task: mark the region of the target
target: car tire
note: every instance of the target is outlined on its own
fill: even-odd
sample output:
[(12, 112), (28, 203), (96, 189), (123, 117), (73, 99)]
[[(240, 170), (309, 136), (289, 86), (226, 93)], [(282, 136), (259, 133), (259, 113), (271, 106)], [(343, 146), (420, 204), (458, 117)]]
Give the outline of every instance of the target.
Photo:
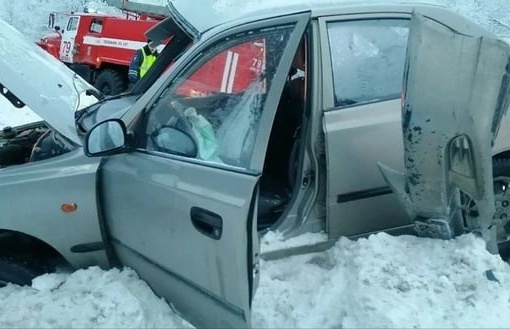
[(510, 239), (510, 190), (509, 192), (510, 184), (510, 159), (495, 159), (493, 163), (494, 195), (495, 193), (496, 208), (495, 219), (498, 220), (498, 241)]
[[(497, 239), (499, 243), (507, 241), (510, 242), (510, 163), (510, 159), (506, 159), (493, 159), (493, 172), (494, 194), (496, 206), (494, 217), (497, 222)], [(464, 213), (465, 227), (469, 228), (469, 222), (476, 222), (479, 214), (476, 204), (469, 196), (461, 193), (461, 201), (465, 210)]]
[(0, 257), (0, 287), (4, 287), (9, 283), (17, 284), (21, 286), (26, 285), (31, 285), (31, 280), (45, 272), (28, 262), (30, 261), (6, 257)]
[(119, 94), (123, 92), (127, 89), (127, 75), (115, 70), (111, 69), (105, 69), (100, 72), (95, 80), (94, 86), (102, 93), (105, 95), (115, 95)]

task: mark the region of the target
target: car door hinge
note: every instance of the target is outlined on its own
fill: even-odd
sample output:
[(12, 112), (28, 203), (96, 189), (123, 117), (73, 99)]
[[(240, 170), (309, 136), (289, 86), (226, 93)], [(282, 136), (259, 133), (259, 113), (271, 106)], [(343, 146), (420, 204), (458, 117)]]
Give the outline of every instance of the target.
[(258, 261), (253, 264), (253, 276), (255, 277), (259, 275), (260, 266), (259, 261)]

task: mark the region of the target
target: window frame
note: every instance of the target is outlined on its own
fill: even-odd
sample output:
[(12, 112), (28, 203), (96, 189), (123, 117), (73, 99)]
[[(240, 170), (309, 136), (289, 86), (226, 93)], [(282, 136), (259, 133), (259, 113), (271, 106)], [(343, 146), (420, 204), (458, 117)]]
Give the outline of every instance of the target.
[(128, 128), (136, 132), (136, 139), (145, 134), (147, 113), (151, 110), (168, 88), (172, 87), (174, 81), (188, 70), (203, 53), (221, 41), (255, 30), (271, 29), (278, 26), (293, 25), (293, 31), (284, 50), (265, 101), (248, 168), (244, 168), (192, 158), (147, 149), (139, 143), (135, 147), (134, 151), (162, 158), (166, 158), (232, 171), (257, 175), (262, 172), (268, 140), (278, 103), (280, 99), (286, 79), (289, 70), (300, 41), (310, 23), (311, 17), (311, 12), (301, 12), (289, 15), (252, 22), (248, 17), (245, 23), (239, 22), (221, 30), (213, 29), (203, 34), (198, 41), (191, 45), (189, 49), (182, 54), (168, 71), (162, 75), (139, 101), (143, 102), (149, 100), (136, 115), (134, 111), (137, 107), (133, 107), (133, 113), (127, 113), (124, 117), (128, 119)]
[(411, 13), (395, 12), (391, 12), (389, 13), (376, 13), (358, 14), (340, 15), (320, 17), (318, 20), (319, 22), (319, 31), (322, 62), (322, 80), (323, 86), (322, 91), (323, 111), (342, 108), (351, 108), (371, 103), (387, 101), (395, 98), (393, 97), (385, 97), (375, 100), (357, 103), (350, 105), (335, 106), (335, 97), (334, 82), (333, 67), (331, 55), (331, 49), (329, 40), (328, 23), (335, 23), (353, 21), (360, 21), (386, 19), (392, 19), (411, 20)]
[[(100, 34), (102, 33), (104, 20), (101, 18), (93, 18), (91, 21), (89, 28), (89, 32), (92, 33)], [(99, 26), (99, 31), (96, 31), (95, 27), (96, 27)]]
[(80, 18), (77, 16), (71, 16), (68, 22), (66, 29), (68, 31), (76, 31), (78, 28), (78, 23)]

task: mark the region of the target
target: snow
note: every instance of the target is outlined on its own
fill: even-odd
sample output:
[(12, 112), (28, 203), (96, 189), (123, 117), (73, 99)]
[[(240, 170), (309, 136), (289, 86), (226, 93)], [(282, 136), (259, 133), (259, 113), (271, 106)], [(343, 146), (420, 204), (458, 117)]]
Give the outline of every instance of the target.
[[(509, 302), (510, 293), (505, 287), (510, 284), (510, 269), (508, 264), (485, 250), (483, 241), (469, 234), (452, 241), (425, 239), (409, 236), (394, 237), (381, 233), (354, 242), (343, 237), (330, 251), (263, 263), (261, 267), (261, 282), (254, 301), (254, 326), (268, 328), (327, 328), (336, 327), (359, 328), (433, 328), (460, 327), (483, 328), (509, 327), (510, 323)], [(497, 281), (489, 280), (492, 273)]]
[(71, 274), (63, 273), (43, 275), (35, 279), (31, 287), (20, 287), (13, 285), (0, 289), (0, 298), (2, 302), (0, 306), (0, 327), (33, 328), (163, 328), (179, 328), (192, 327), (189, 323), (176, 316), (164, 300), (155, 296), (145, 282), (141, 281), (132, 269), (113, 269), (109, 271), (104, 271), (95, 266), (85, 270), (79, 270)]
[(0, 129), (6, 126), (15, 126), (42, 120), (40, 117), (28, 108), (24, 107), (20, 109), (13, 107), (9, 101), (4, 97), (0, 97)]
[[(343, 238), (327, 251), (272, 261), (262, 261), (260, 282), (253, 304), (252, 325), (257, 328), (323, 328), (338, 327), (361, 328), (507, 328), (510, 324), (510, 266), (500, 258), (486, 251), (483, 240), (467, 235), (449, 241), (418, 238), (413, 236), (394, 237), (382, 233), (355, 241)], [(0, 328), (175, 328), (192, 327), (189, 323), (179, 317), (164, 300), (155, 296), (147, 285), (129, 268), (101, 270), (97, 266), (68, 273), (46, 274), (35, 279), (30, 287), (11, 285), (0, 289)]]
[[(450, 241), (424, 239), (411, 236), (395, 237), (381, 233), (355, 241), (343, 238), (327, 251), (270, 261), (262, 261), (260, 281), (253, 303), (252, 324), (258, 328), (315, 328), (338, 327), (379, 328), (393, 327), (446, 328), (454, 327), (487, 328), (510, 328), (510, 266), (499, 257), (487, 252), (483, 241), (472, 235), (466, 235)], [(175, 313), (169, 304), (154, 294), (149, 287), (132, 269), (125, 268), (106, 270), (93, 267), (73, 272), (63, 271), (38, 277), (27, 287), (12, 285), (0, 289), (0, 328), (179, 328), (192, 326)], [(84, 2), (77, 0), (20, 0), (15, 2), (0, 0), (0, 17), (11, 23), (35, 41), (43, 31), (47, 13), (79, 8)], [(502, 1), (491, 6), (492, 1), (444, 0), (446, 4), (485, 23), (495, 31), (500, 29), (501, 35), (507, 37), (504, 27), (510, 20), (510, 4)], [(280, 234), (271, 232), (261, 240), (262, 252), (325, 242), (325, 234), (307, 234), (284, 242)], [(0, 128), (39, 120), (28, 108), (17, 109), (0, 96)], [(89, 7), (108, 10), (100, 1), (88, 2)], [(266, 0), (248, 0), (248, 4), (261, 3)], [(218, 4), (227, 5), (229, 0), (222, 0)], [(158, 1), (143, 0), (154, 4)]]

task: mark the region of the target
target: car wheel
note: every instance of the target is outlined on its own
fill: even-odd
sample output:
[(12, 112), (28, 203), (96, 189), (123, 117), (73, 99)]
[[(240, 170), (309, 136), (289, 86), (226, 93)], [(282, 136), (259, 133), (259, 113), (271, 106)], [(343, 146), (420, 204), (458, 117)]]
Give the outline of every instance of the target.
[(27, 261), (12, 258), (4, 257), (0, 259), (0, 287), (5, 287), (8, 283), (12, 283), (17, 284), (22, 286), (31, 284), (32, 279), (45, 272), (32, 265)]
[(497, 229), (497, 233), (498, 241), (503, 241), (508, 240), (510, 233), (510, 192), (509, 188), (510, 184), (510, 159), (498, 159), (494, 161), (493, 167), (494, 189), (496, 207), (495, 218), (498, 224)]
[[(510, 237), (510, 159), (495, 159), (493, 162), (493, 173), (494, 191), (496, 211), (494, 216), (497, 226), (497, 238), (498, 242), (508, 241)], [(475, 220), (478, 215), (478, 211), (475, 203), (467, 196), (463, 195), (461, 198), (464, 205), (464, 218), (466, 223), (477, 221)]]
[(95, 81), (94, 86), (105, 95), (115, 95), (119, 94), (123, 92), (127, 89), (127, 75), (121, 73), (112, 69), (105, 69), (100, 72)]

